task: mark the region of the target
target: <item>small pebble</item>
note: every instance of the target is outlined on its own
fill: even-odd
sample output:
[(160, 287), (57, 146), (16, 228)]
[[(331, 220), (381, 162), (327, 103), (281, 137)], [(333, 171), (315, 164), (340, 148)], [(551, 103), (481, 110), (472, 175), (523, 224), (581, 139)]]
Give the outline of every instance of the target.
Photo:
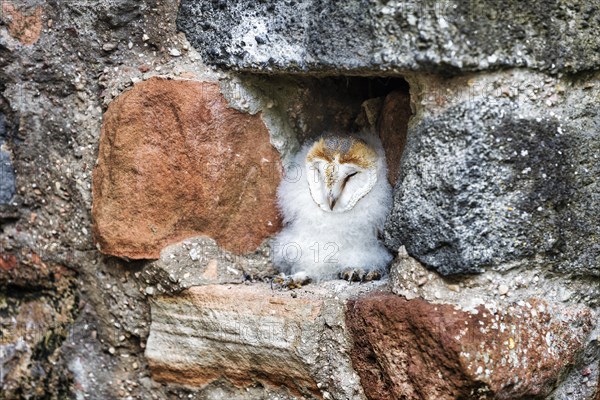
[(508, 293), (509, 289), (507, 285), (503, 284), (501, 284), (498, 288), (498, 293), (501, 295), (506, 295)]
[(181, 56), (181, 52), (177, 49), (175, 48), (171, 48), (173, 49), (169, 49), (169, 54), (174, 57), (178, 57)]
[(409, 291), (404, 291), (406, 292), (402, 292), (402, 295), (408, 300), (416, 299), (417, 295)]
[(460, 289), (459, 285), (455, 284), (450, 284), (449, 286), (448, 284), (448, 289), (455, 292), (459, 292), (460, 290)]
[(102, 47), (103, 50), (107, 52), (108, 52), (115, 50), (117, 48), (117, 44), (113, 43), (105, 43)]

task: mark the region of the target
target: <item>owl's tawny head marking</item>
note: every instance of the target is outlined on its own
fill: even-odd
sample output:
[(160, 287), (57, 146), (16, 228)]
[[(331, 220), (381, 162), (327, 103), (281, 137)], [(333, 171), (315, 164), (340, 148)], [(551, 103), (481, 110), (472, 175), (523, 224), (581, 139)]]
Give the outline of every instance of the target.
[(376, 169), (378, 153), (362, 140), (351, 137), (329, 136), (318, 140), (310, 149), (306, 158), (307, 177), (312, 198), (322, 210), (330, 212), (344, 212), (353, 208), (359, 200), (369, 192), (375, 184), (377, 179), (377, 173)]

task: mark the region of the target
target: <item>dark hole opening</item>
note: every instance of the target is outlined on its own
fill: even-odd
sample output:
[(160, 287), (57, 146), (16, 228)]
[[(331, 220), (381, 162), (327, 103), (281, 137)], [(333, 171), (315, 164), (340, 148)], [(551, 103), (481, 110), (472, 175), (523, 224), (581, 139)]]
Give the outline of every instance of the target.
[(364, 129), (373, 129), (380, 137), (386, 152), (390, 183), (395, 184), (403, 151), (406, 141), (408, 122), (412, 114), (411, 110), (409, 88), (407, 81), (400, 77), (330, 76), (326, 77), (304, 76), (248, 76), (244, 79), (266, 97), (273, 99), (280, 114), (284, 115), (301, 144), (307, 141), (326, 133), (344, 134), (357, 132)]

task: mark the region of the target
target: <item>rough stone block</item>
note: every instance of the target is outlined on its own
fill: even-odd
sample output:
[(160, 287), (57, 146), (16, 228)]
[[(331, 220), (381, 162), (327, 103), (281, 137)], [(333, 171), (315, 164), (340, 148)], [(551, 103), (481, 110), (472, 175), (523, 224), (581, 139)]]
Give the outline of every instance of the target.
[(468, 313), (451, 305), (429, 303), (420, 299), (409, 300), (390, 294), (374, 294), (349, 302), (346, 320), (354, 339), (353, 364), (360, 376), (367, 398), (380, 400), (393, 399), (429, 399), (452, 400), (461, 398), (498, 399), (529, 399), (547, 396), (557, 381), (575, 362), (593, 328), (595, 317), (592, 311), (586, 307), (570, 308), (549, 304), (539, 298), (498, 308), (481, 306)]
[(198, 386), (220, 379), (225, 379), (242, 387), (257, 381), (265, 385), (286, 387), (294, 393), (311, 398), (318, 397), (364, 399), (357, 375), (351, 368), (349, 356), (351, 343), (345, 328), (344, 317), (346, 298), (373, 289), (381, 284), (351, 285), (338, 281), (317, 286), (313, 285), (294, 292), (297, 297), (293, 297), (290, 291), (277, 291), (264, 284), (246, 285), (214, 285), (193, 287), (174, 297), (160, 296), (152, 302), (152, 323), (146, 353), (153, 378), (158, 381)]
[(219, 248), (215, 241), (206, 237), (196, 237), (168, 246), (162, 251), (159, 259), (146, 264), (141, 274), (142, 278), (147, 285), (146, 290), (151, 292), (155, 289), (158, 294), (173, 294), (193, 286), (221, 284), (241, 284), (248, 280), (259, 279), (272, 276), (277, 274), (270, 261), (268, 243), (264, 243), (257, 252), (246, 255), (237, 255)]
[(265, 2), (228, 0), (209, 2), (181, 0), (177, 25), (206, 61), (230, 68), (258, 71), (293, 71), (366, 72), (370, 74), (398, 69), (461, 72), (503, 67), (527, 67), (540, 70), (576, 72), (599, 68), (600, 24), (595, 11), (600, 5), (597, 0), (580, 3), (566, 4), (554, 1), (524, 2), (516, 0), (502, 2), (491, 0), (463, 1), (373, 1), (363, 0), (340, 2), (321, 0), (306, 2)]
[(581, 274), (600, 275), (600, 214), (598, 210), (600, 187), (600, 137), (595, 127), (598, 116), (595, 105), (598, 89), (575, 85), (567, 95), (563, 89), (567, 82), (532, 73), (520, 72), (484, 76), (468, 81), (461, 78), (449, 81), (414, 80), (422, 93), (415, 99), (419, 111), (411, 123), (397, 186), (394, 193), (394, 206), (385, 228), (386, 244), (395, 251), (403, 244), (410, 255), (444, 275), (479, 272), (488, 267), (497, 267), (536, 264)]
[(206, 235), (216, 240), (220, 246), (237, 254), (254, 251), (264, 239), (278, 230), (280, 221), (275, 202), (275, 193), (281, 176), (279, 155), (269, 142), (269, 134), (259, 115), (249, 115), (229, 108), (216, 83), (170, 80), (154, 78), (139, 84), (113, 101), (104, 115), (97, 165), (93, 177), (93, 201), (94, 235), (102, 253), (134, 259), (158, 258), (162, 247), (191, 236)]

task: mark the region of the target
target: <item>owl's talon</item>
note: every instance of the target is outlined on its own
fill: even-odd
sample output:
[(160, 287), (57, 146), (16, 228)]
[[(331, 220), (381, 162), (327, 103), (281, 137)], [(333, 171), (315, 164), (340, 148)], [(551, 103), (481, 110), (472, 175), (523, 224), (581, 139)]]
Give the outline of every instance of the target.
[(364, 276), (364, 271), (357, 269), (346, 269), (348, 270), (341, 271), (339, 275), (340, 278), (349, 282), (356, 282), (361, 281), (361, 276)]
[(378, 271), (370, 271), (366, 272), (361, 269), (347, 269), (339, 273), (340, 278), (349, 282), (366, 282), (375, 280), (379, 280), (381, 277), (381, 273)]
[(285, 276), (281, 275), (279, 275), (272, 278), (270, 283), (271, 287), (271, 290), (274, 290), (274, 285), (281, 285), (283, 284), (285, 280)]
[(353, 275), (353, 270), (343, 270), (345, 271), (341, 271), (338, 276), (339, 276), (340, 279), (348, 281), (351, 281), (352, 273)]
[(284, 288), (291, 289), (297, 289), (301, 288), (311, 282), (311, 280), (309, 277), (302, 275), (293, 275), (289, 276), (279, 275), (273, 278), (271, 282), (271, 289), (274, 290), (274, 286), (273, 283), (277, 285), (279, 289)]
[(364, 280), (365, 281), (369, 281), (380, 280), (382, 276), (380, 272), (378, 271), (370, 271), (365, 275)]
[(283, 286), (288, 288), (289, 289), (297, 289), (302, 287), (306, 285), (311, 282), (311, 278), (304, 276), (287, 276), (283, 284)]

